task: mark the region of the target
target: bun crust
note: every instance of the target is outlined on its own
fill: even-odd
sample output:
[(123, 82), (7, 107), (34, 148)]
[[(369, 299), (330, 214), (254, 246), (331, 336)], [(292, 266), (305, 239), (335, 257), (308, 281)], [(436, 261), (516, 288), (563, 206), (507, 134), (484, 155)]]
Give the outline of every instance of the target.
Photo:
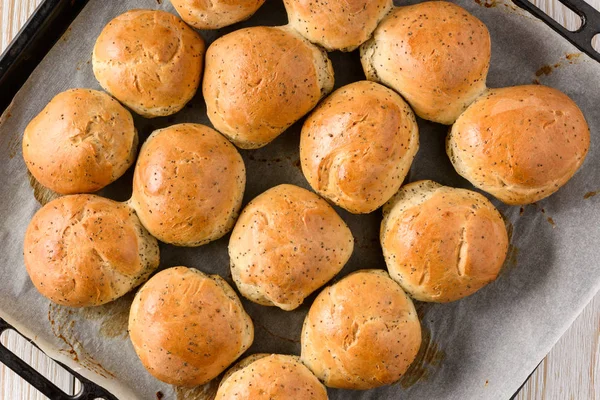
[(402, 187), (396, 196), (386, 204), (381, 229), (381, 244), (390, 276), (400, 284), (407, 293), (417, 300), (432, 302), (450, 302), (469, 296), (496, 279), (506, 257), (509, 242), (504, 220), (492, 203), (480, 194), (472, 191), (442, 186), (432, 181), (418, 181)]
[(361, 60), (367, 79), (383, 83), (400, 93), (412, 107), (417, 115), (425, 119), (444, 124), (452, 124), (464, 109), (485, 90), (491, 54), (491, 43), (488, 30), (482, 22), (459, 6), (452, 3), (440, 1), (428, 1), (416, 5), (399, 7), (388, 14), (376, 29), (372, 39), (361, 46)]
[(122, 296), (146, 280), (159, 265), (159, 250), (157, 242), (141, 225), (133, 210), (124, 204), (97, 196), (84, 194), (61, 197), (48, 203), (35, 214), (26, 231), (24, 243), (24, 254), (25, 266), (32, 281), (40, 293), (55, 303), (72, 307), (85, 307), (102, 305)]
[(162, 381), (173, 385), (192, 386), (201, 385), (215, 378), (249, 348), (253, 340), (253, 324), (232, 288), (218, 275), (207, 275), (197, 270), (184, 267), (174, 267), (160, 272), (150, 279), (137, 293), (131, 307), (129, 319), (129, 333), (133, 346), (143, 365), (153, 376)]
[(198, 246), (220, 238), (231, 230), (239, 212), (245, 188), (246, 179), (244, 162), (236, 148), (220, 134), (207, 126), (196, 124), (180, 124), (153, 132), (143, 145), (135, 168), (131, 204), (135, 209), (145, 227), (156, 237), (163, 242), (181, 246)]
[(332, 278), (341, 270), (352, 254), (354, 241), (351, 231), (330, 205), (314, 193), (293, 185), (280, 185), (268, 190), (251, 201), (242, 212), (233, 230), (229, 245), (232, 277), (243, 296), (259, 304), (279, 307), (284, 310), (292, 310), (301, 305), (305, 298)]
[(185, 22), (198, 29), (218, 29), (250, 18), (263, 4), (266, 0), (171, 0), (172, 4), (180, 16)]
[(92, 60), (94, 73), (101, 86), (121, 102), (137, 113), (148, 118), (170, 115), (179, 111), (195, 94), (199, 85), (202, 71), (205, 47), (203, 39), (180, 19), (168, 12), (152, 10), (131, 10), (114, 18), (103, 30), (98, 38), (94, 47)]
[(248, 362), (242, 361), (245, 365), (225, 377), (218, 390), (215, 400), (247, 400), (298, 399), (324, 400), (328, 398), (326, 389), (305, 365), (295, 356), (272, 354), (274, 355), (250, 356)]
[(590, 143), (590, 132), (584, 116), (579, 108), (567, 95), (553, 88), (537, 85), (525, 85), (491, 90), (472, 104), (459, 118), (447, 137), (447, 152), (457, 172), (477, 187), (493, 195), (505, 203), (513, 205), (533, 203), (553, 194), (571, 178), (584, 162)]
[(39, 183), (53, 191), (62, 194), (88, 193), (97, 191), (119, 178), (133, 163), (137, 150), (138, 138), (131, 114), (115, 100), (103, 92), (86, 89), (72, 89), (56, 95), (36, 117), (26, 127), (23, 138), (23, 156), (28, 169)]
[(310, 41), (320, 45), (329, 51), (339, 50), (346, 51), (352, 51), (370, 38), (377, 25), (391, 9), (393, 5), (393, 0), (356, 0), (334, 1), (290, 0), (283, 0), (286, 8), (291, 26)]
[(203, 83), (203, 92), (207, 107), (208, 117), (217, 130), (225, 135), (240, 148), (249, 149), (263, 147), (282, 133), (290, 126), (315, 107), (321, 98), (331, 91), (334, 82), (332, 65), (326, 53), (313, 45), (290, 28), (284, 27), (253, 27), (236, 31), (221, 37), (211, 44), (207, 51), (205, 73)]
[(397, 284), (382, 270), (362, 270), (351, 274), (321, 292), (311, 307), (304, 323), (301, 341), (301, 359), (325, 385), (336, 388), (351, 389), (369, 389), (393, 383), (399, 380), (416, 357), (421, 343), (421, 327), (413, 303)]
[(408, 172), (419, 146), (418, 127), (413, 112), (400, 96), (388, 88), (373, 82), (361, 81), (340, 88), (322, 102), (306, 121), (302, 129), (300, 145), (300, 158), (303, 172), (311, 187), (322, 196), (353, 213), (369, 213), (380, 207), (396, 193)]

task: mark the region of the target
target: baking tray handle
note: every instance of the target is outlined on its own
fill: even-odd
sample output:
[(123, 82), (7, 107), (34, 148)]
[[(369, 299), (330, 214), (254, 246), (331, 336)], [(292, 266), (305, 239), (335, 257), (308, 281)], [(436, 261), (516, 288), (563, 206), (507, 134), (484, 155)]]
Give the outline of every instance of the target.
[[(93, 400), (97, 399), (114, 400), (119, 400), (103, 388), (73, 371), (62, 363), (56, 362), (67, 371), (78, 379), (82, 385), (82, 390), (77, 394), (72, 396), (68, 395), (33, 368), (4, 346), (0, 344), (0, 363), (5, 365), (38, 390), (48, 398), (54, 400)], [(0, 318), (0, 334), (7, 330), (14, 330), (22, 336), (18, 331), (4, 320)], [(27, 339), (34, 347), (36, 345), (29, 339)]]
[(575, 31), (568, 30), (547, 14), (528, 0), (512, 0), (514, 4), (524, 9), (544, 22), (549, 26), (560, 34), (580, 50), (596, 61), (600, 62), (600, 53), (592, 47), (592, 40), (594, 36), (600, 33), (600, 12), (583, 0), (557, 0), (581, 17), (582, 23), (581, 27)]

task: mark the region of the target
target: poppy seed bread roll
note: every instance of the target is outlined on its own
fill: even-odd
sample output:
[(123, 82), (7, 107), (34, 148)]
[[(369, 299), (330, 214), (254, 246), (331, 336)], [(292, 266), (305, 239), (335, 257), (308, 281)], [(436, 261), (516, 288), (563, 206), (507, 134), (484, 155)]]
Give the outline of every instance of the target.
[(207, 108), (207, 114), (214, 127), (240, 148), (251, 149), (262, 147), (272, 141), (294, 123), (315, 107), (321, 98), (332, 90), (334, 82), (332, 65), (326, 53), (305, 39), (289, 27), (253, 27), (236, 31), (221, 37), (211, 44), (207, 51), (205, 71), (203, 82), (203, 92)]
[(162, 381), (173, 385), (192, 386), (201, 385), (210, 381), (221, 373), (249, 348), (253, 341), (254, 333), (253, 324), (234, 291), (223, 278), (217, 275), (207, 275), (195, 269), (183, 267), (174, 267), (162, 271), (151, 278), (137, 293), (131, 307), (129, 318), (129, 333), (133, 346), (143, 365), (153, 376)]
[(404, 186), (384, 207), (384, 216), (381, 226), (381, 244), (390, 276), (400, 284), (407, 293), (417, 300), (432, 302), (450, 302), (469, 296), (496, 279), (506, 257), (509, 241), (504, 220), (493, 204), (482, 195), (473, 191), (443, 186), (431, 181), (419, 181)]
[(280, 400), (297, 399), (328, 400), (326, 389), (313, 373), (295, 356), (274, 354), (262, 354), (260, 355), (252, 355), (241, 361), (227, 372), (220, 385), (214, 400)]
[(300, 157), (302, 170), (308, 182), (315, 191), (335, 204), (353, 213), (369, 213), (380, 207), (397, 192), (406, 176), (419, 147), (418, 127), (412, 110), (397, 93), (377, 83), (366, 81), (359, 81), (340, 88), (323, 101), (307, 119), (302, 129), (300, 143)]
[(569, 180), (583, 164), (590, 145), (590, 131), (584, 116), (579, 108), (568, 96), (556, 89), (539, 85), (526, 85), (491, 90), (474, 102), (458, 119), (448, 135), (446, 149), (456, 171), (475, 186), (491, 194), (505, 203), (513, 205), (534, 203), (553, 194)]
[(24, 243), (24, 256), (25, 266), (33, 283), (40, 293), (55, 303), (72, 307), (85, 307), (102, 305), (122, 296), (146, 280), (159, 265), (159, 250), (157, 242), (143, 227), (132, 209), (124, 204), (93, 195), (80, 194), (61, 197), (48, 203), (35, 214), (26, 231)]
[(116, 17), (105, 26), (98, 38), (93, 49), (92, 63), (95, 76), (102, 87), (121, 102), (138, 114), (148, 118), (171, 115), (181, 110), (197, 91), (202, 71), (205, 48), (203, 39), (180, 19), (170, 13), (154, 10), (130, 10)]
[(361, 60), (367, 79), (385, 84), (401, 94), (421, 118), (444, 124), (452, 124), (464, 109), (486, 89), (486, 79), (490, 63), (491, 45), (489, 33), (485, 25), (478, 19), (459, 6), (449, 2), (437, 1), (428, 1), (419, 4), (395, 8), (384, 18), (375, 31), (372, 39), (361, 46)]
[(250, 18), (263, 4), (266, 0), (171, 0), (172, 4), (180, 16), (185, 22), (198, 29), (218, 29)]
[(130, 203), (137, 213), (142, 223), (155, 237), (164, 242), (180, 246), (200, 246), (221, 237), (232, 229), (240, 209), (245, 188), (246, 176), (244, 162), (238, 151), (227, 139), (211, 128), (198, 124), (178, 124), (153, 132), (141, 148), (134, 172), (132, 197)]
[(24, 132), (22, 145), (23, 155), (27, 168), (40, 184), (59, 194), (72, 194), (96, 192), (117, 179), (133, 164), (137, 150), (138, 138), (131, 114), (114, 99), (105, 93), (88, 89), (71, 89), (56, 95), (36, 117), (29, 123)]
[(377, 25), (390, 10), (393, 5), (393, 0), (355, 0), (333, 1), (295, 0), (283, 0), (286, 8), (291, 26), (310, 41), (320, 45), (329, 51), (339, 50), (346, 51), (352, 51), (370, 38)]
[(229, 244), (229, 251), (232, 277), (243, 296), (259, 304), (278, 307), (284, 310), (292, 310), (301, 305), (305, 298), (335, 276), (344, 266), (353, 252), (354, 240), (351, 232), (345, 223), (328, 203), (317, 195), (303, 188), (288, 184), (277, 186), (268, 190), (255, 198), (244, 208), (232, 232)]
[(304, 322), (301, 339), (301, 359), (313, 373), (329, 387), (337, 388), (365, 390), (393, 383), (399, 380), (416, 357), (421, 343), (421, 326), (413, 303), (396, 282), (392, 280), (386, 272), (381, 270), (361, 270), (351, 274), (321, 292), (315, 300), (308, 313)]

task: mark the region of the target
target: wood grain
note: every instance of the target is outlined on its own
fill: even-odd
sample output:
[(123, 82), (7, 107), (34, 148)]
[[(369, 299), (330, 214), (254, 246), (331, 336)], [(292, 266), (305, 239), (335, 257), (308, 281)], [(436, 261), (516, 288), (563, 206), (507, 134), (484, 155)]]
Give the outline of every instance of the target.
[[(586, 308), (539, 366), (517, 396), (516, 400), (600, 400), (600, 293)], [(76, 381), (42, 353), (13, 333), (0, 335), (0, 343), (10, 348), (39, 371), (68, 393), (72, 393), (80, 387)], [(1, 54), (26, 21), (28, 17), (43, 0), (0, 0), (0, 52)], [(0, 364), (0, 400), (38, 400), (46, 398), (8, 369)], [(581, 21), (574, 13), (566, 11), (563, 5), (556, 0), (533, 0), (531, 1), (569, 29), (576, 29)], [(600, 9), (600, 0), (587, 0), (595, 8)], [(594, 45), (596, 49), (600, 49), (600, 37), (596, 37)]]

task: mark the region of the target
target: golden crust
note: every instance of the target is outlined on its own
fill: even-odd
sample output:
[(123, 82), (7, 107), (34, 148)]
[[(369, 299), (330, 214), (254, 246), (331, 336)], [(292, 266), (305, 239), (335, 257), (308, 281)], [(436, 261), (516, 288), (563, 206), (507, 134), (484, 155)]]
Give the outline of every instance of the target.
[(485, 90), (491, 54), (491, 43), (488, 30), (482, 22), (459, 6), (452, 3), (440, 1), (428, 1), (416, 5), (399, 7), (390, 12), (379, 25), (374, 34), (372, 39), (361, 46), (361, 59), (367, 79), (380, 82), (399, 92), (412, 107), (417, 115), (425, 119), (445, 124), (452, 124), (464, 109)]
[(88, 193), (97, 191), (119, 178), (133, 163), (137, 149), (138, 137), (131, 114), (115, 100), (105, 93), (88, 89), (72, 89), (56, 95), (36, 117), (26, 127), (22, 141), (23, 156), (28, 169), (39, 183), (53, 191), (62, 194)]
[(130, 201), (145, 227), (161, 241), (181, 246), (198, 246), (220, 238), (231, 230), (239, 212), (245, 188), (246, 179), (244, 162), (236, 148), (215, 130), (201, 124), (179, 124), (153, 132), (143, 145), (135, 168), (133, 182), (133, 193)]
[(97, 306), (115, 300), (146, 280), (159, 265), (159, 250), (157, 242), (141, 225), (133, 210), (124, 204), (97, 196), (81, 194), (61, 197), (47, 204), (35, 214), (26, 231), (24, 243), (24, 254), (25, 266), (32, 281), (40, 293), (55, 303), (73, 307)]
[(457, 172), (477, 187), (493, 195), (507, 204), (525, 204), (538, 201), (554, 193), (570, 179), (584, 162), (590, 143), (589, 128), (582, 112), (568, 96), (556, 89), (539, 85), (525, 85), (491, 90), (472, 104), (459, 118), (447, 138), (447, 152)]
[(413, 112), (400, 96), (388, 88), (373, 82), (361, 81), (340, 88), (322, 102), (306, 121), (302, 129), (300, 145), (300, 158), (303, 172), (311, 187), (322, 196), (353, 213), (369, 213), (380, 207), (398, 191), (410, 167), (419, 146), (418, 127)]
[(118, 16), (108, 23), (99, 36), (94, 47), (92, 60), (94, 73), (100, 85), (117, 99), (137, 113), (148, 118), (173, 114), (180, 110), (195, 94), (199, 85), (202, 71), (205, 48), (203, 39), (180, 19), (168, 12), (152, 10), (130, 10)]
[(268, 400), (277, 399), (281, 400), (294, 399), (328, 400), (327, 392), (324, 386), (296, 356), (273, 354), (271, 355), (250, 356), (248, 361), (242, 360), (239, 364), (246, 364), (224, 377), (214, 400)]
[(266, 0), (171, 0), (172, 4), (180, 16), (185, 22), (198, 29), (218, 29), (250, 18), (263, 4)]
[(137, 293), (131, 307), (129, 319), (129, 334), (135, 350), (145, 368), (156, 378), (169, 384), (187, 386), (201, 385), (213, 379), (221, 373), (249, 348), (253, 340), (253, 324), (232, 288), (218, 275), (207, 275), (197, 270), (184, 267), (174, 267), (160, 272), (150, 279)]
[(508, 246), (508, 237), (504, 221), (492, 203), (480, 194), (472, 191), (443, 186), (431, 181), (418, 181), (402, 187), (398, 193), (384, 208), (384, 218), (381, 225), (381, 244), (390, 276), (395, 280), (414, 298), (421, 301), (440, 302), (454, 301), (470, 295), (496, 279), (506, 257)]
[(330, 92), (333, 86), (333, 71), (331, 63), (325, 52), (313, 45), (294, 31), (285, 27), (253, 27), (236, 31), (221, 37), (211, 44), (207, 51), (203, 90), (208, 116), (215, 128), (233, 141), (240, 148), (257, 148), (268, 144), (313, 108), (323, 96)]
[(232, 277), (241, 293), (247, 298), (262, 305), (274, 305), (286, 310), (292, 310), (301, 305), (305, 298), (332, 278), (341, 270), (352, 254), (354, 241), (351, 231), (330, 205), (314, 193), (299, 187), (285, 184), (277, 186), (268, 190), (251, 201), (242, 212), (233, 230), (229, 245)]
[(330, 387), (349, 389), (369, 389), (393, 383), (400, 379), (417, 355), (421, 342), (421, 329), (417, 314), (411, 300), (384, 270), (362, 270), (351, 274), (321, 292), (311, 307), (304, 323), (301, 340), (301, 359), (317, 377)]
[(310, 41), (318, 44), (330, 51), (336, 50), (351, 51), (355, 49), (370, 38), (377, 25), (392, 8), (393, 0), (356, 0), (334, 1), (292, 0), (283, 0), (286, 8), (290, 25)]

